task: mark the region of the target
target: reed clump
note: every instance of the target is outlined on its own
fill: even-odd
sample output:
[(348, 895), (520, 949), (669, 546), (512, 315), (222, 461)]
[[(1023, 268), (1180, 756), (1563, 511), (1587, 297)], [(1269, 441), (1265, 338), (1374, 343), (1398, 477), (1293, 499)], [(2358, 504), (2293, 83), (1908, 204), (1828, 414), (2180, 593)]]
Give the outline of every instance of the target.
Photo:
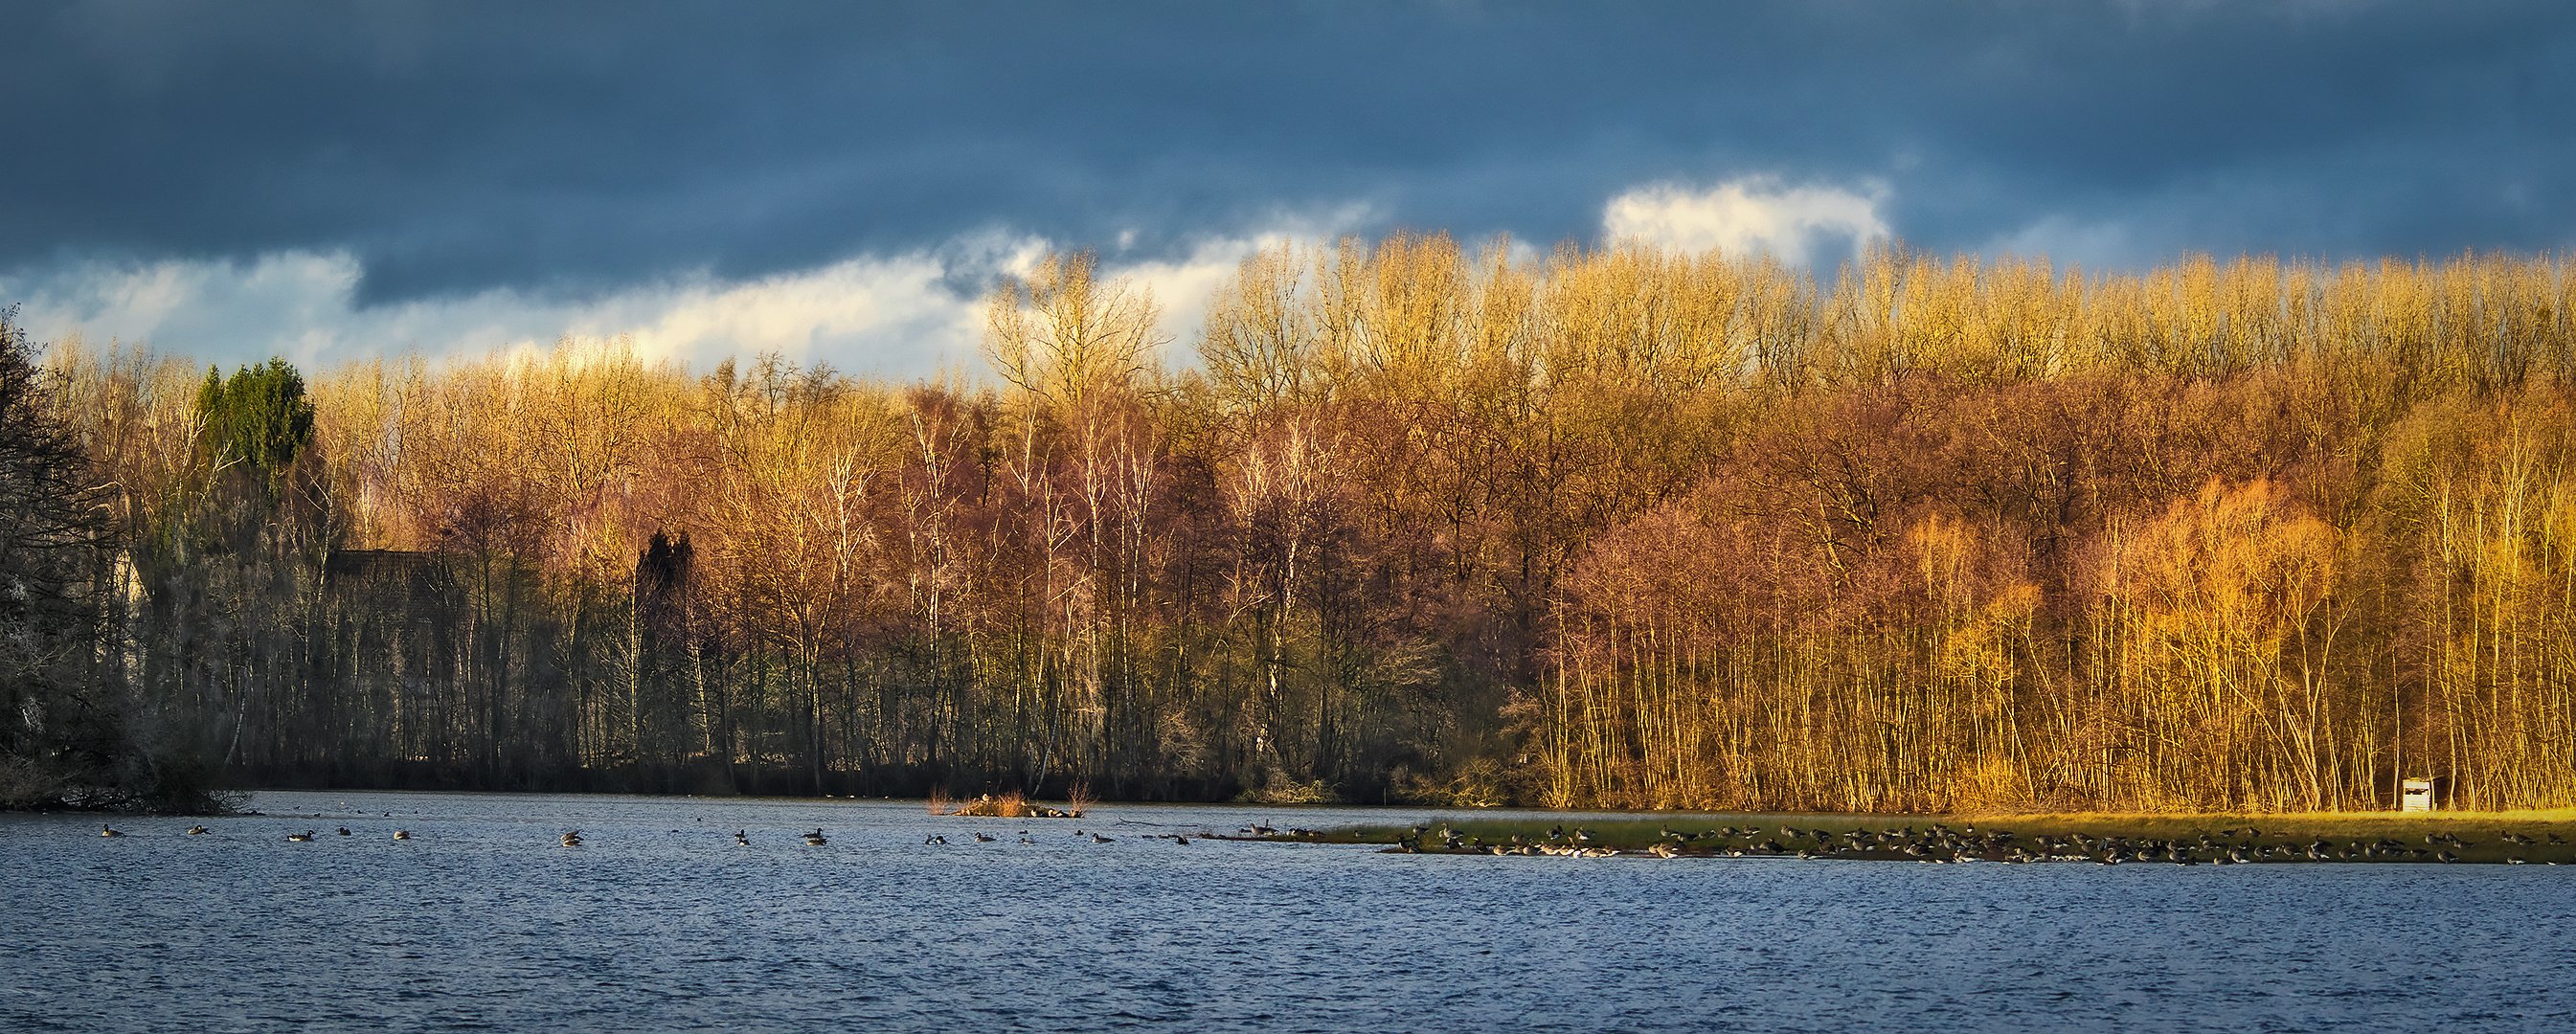
[(970, 800), (952, 802), (942, 793), (934, 793), (927, 804), (932, 814), (972, 817), (1001, 818), (1080, 818), (1089, 802), (1078, 787), (1073, 798), (1063, 809), (1030, 802), (1022, 792), (1014, 791), (998, 794), (981, 794)]

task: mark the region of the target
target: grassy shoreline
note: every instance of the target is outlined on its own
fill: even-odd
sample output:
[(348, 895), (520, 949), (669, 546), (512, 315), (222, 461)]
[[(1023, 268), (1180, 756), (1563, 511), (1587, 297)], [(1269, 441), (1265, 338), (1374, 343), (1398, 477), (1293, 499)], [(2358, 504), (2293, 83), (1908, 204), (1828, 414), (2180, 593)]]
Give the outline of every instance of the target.
[(1615, 818), (1589, 815), (1504, 819), (1451, 818), (1421, 826), (1365, 825), (1258, 835), (1259, 839), (1314, 843), (1375, 844), (1406, 853), (1699, 857), (1792, 857), (1870, 860), (2217, 864), (2328, 861), (2403, 863), (2576, 864), (2576, 810), (2468, 813), (2142, 814), (2102, 813), (1941, 815), (1693, 814)]

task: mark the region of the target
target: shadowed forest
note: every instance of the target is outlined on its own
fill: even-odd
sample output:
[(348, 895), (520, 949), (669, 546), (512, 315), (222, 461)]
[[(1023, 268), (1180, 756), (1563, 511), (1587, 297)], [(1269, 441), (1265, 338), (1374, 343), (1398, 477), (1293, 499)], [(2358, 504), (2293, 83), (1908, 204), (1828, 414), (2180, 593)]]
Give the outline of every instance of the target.
[(1265, 250), (1217, 293), (1198, 341), (1158, 341), (1156, 300), (1064, 254), (992, 294), (984, 377), (900, 384), (765, 357), (685, 370), (608, 340), (460, 361), (364, 361), (304, 372), (279, 362), (223, 373), (170, 354), (12, 339), (0, 378), (5, 492), (0, 800), (178, 801), (220, 784), (865, 794), (1089, 791), (1102, 797), (1807, 810), (2389, 808), (2401, 776), (2433, 776), (2447, 807), (2576, 806), (2576, 324), (2576, 269), (2552, 257), (2332, 264), (2200, 258), (2134, 275), (1877, 248), (1821, 279), (1769, 260), (1623, 246), (1537, 256), (1402, 236)]

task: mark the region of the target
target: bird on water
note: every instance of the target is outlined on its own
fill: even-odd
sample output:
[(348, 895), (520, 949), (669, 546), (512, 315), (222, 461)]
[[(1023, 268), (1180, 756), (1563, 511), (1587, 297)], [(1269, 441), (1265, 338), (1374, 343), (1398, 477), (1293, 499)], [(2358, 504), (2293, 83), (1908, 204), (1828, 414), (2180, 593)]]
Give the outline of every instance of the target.
[(411, 838), (411, 834), (406, 830), (395, 830), (392, 835), (392, 839), (398, 841), (407, 841)]
[(112, 838), (126, 835), (106, 824), (102, 824), (100, 835), (104, 838)]
[(583, 845), (579, 830), (573, 830), (561, 835), (559, 842), (562, 847), (578, 847)]
[(199, 836), (208, 834), (211, 831), (206, 827), (202, 825), (192, 825), (185, 833), (190, 836)]
[(315, 835), (313, 831), (309, 830), (301, 833), (290, 834), (285, 838), (291, 842), (310, 842), (314, 839)]
[(747, 830), (742, 829), (738, 829), (735, 836), (735, 840), (738, 846), (747, 847), (752, 846), (747, 836)]
[(804, 835), (804, 841), (809, 846), (825, 846), (828, 841), (820, 827)]

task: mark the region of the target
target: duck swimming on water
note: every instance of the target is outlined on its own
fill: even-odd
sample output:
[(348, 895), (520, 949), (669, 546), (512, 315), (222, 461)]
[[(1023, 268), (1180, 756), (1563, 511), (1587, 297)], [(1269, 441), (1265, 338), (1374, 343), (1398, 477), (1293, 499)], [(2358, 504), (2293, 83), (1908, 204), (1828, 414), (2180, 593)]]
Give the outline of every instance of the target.
[(193, 825), (185, 833), (190, 836), (199, 836), (208, 834), (211, 831), (206, 827), (202, 825)]
[(315, 836), (314, 832), (309, 830), (301, 833), (290, 834), (285, 838), (291, 842), (311, 842)]
[(114, 829), (108, 825), (102, 824), (100, 835), (104, 838), (111, 838), (125, 836), (122, 832)]
[(809, 846), (825, 846), (828, 842), (821, 829), (817, 828), (804, 836), (805, 843)]
[(412, 838), (407, 830), (395, 830), (392, 835), (392, 839), (398, 841), (407, 841)]
[(562, 847), (578, 847), (583, 845), (579, 830), (573, 830), (561, 835), (559, 842)]
[(737, 846), (748, 847), (752, 845), (747, 836), (747, 830), (738, 829), (735, 838)]

